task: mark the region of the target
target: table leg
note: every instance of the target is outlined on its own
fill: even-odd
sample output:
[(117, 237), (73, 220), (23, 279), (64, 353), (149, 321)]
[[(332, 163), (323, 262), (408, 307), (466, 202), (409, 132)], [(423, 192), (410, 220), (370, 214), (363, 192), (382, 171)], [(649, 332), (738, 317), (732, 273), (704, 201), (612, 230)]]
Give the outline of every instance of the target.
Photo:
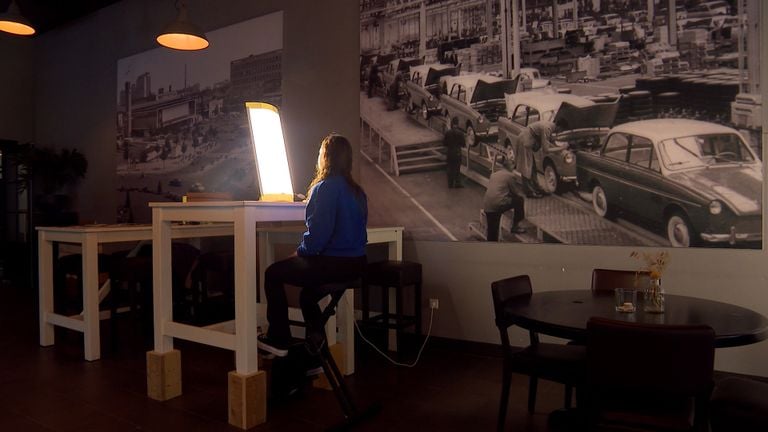
[[(256, 219), (253, 213), (244, 209), (237, 209), (234, 213), (235, 290), (235, 350), (236, 370), (229, 373), (228, 380), (228, 408), (230, 424), (243, 429), (247, 429), (266, 422), (266, 401), (267, 397), (266, 374), (258, 369), (257, 332), (257, 298), (258, 282), (257, 270), (253, 261), (258, 255), (260, 266), (264, 261), (260, 253), (267, 253), (262, 249), (257, 251)], [(259, 238), (259, 246), (263, 247), (269, 243)], [(265, 269), (260, 267), (258, 271), (262, 273)]]
[[(267, 267), (275, 261), (275, 243), (273, 240), (273, 236), (267, 231), (261, 231), (257, 233), (258, 249), (258, 276), (259, 282), (258, 286), (259, 294), (259, 298), (262, 303), (266, 304), (266, 299), (264, 291), (265, 283), (265, 272)], [(266, 323), (264, 317), (260, 317), (261, 320), (260, 325)]]
[(235, 327), (236, 365), (237, 373), (247, 375), (256, 372), (258, 368), (257, 341), (257, 271), (253, 262), (258, 253), (256, 247), (256, 219), (254, 214), (243, 209), (237, 209), (234, 215), (235, 288)]
[(263, 371), (258, 371), (251, 374), (245, 375), (233, 371), (228, 373), (228, 396), (229, 414), (228, 419), (230, 424), (241, 429), (249, 429), (253, 427), (266, 422), (266, 402), (267, 384), (266, 373)]
[(147, 352), (147, 380), (148, 396), (153, 399), (162, 401), (182, 395), (181, 366), (180, 352), (173, 349), (173, 338), (164, 334), (164, 323), (172, 321), (172, 308), (171, 241), (171, 221), (163, 220), (162, 209), (154, 208), (153, 213), (152, 235), (153, 261), (153, 297), (154, 351)]
[(52, 242), (46, 240), (46, 233), (41, 231), (38, 235), (38, 249), (39, 253), (38, 258), (39, 286), (39, 327), (40, 335), (39, 342), (41, 346), (49, 346), (54, 344), (54, 326), (47, 321), (47, 314), (53, 312), (53, 249)]
[(345, 374), (350, 375), (354, 373), (355, 369), (354, 355), (355, 351), (355, 328), (354, 305), (354, 289), (348, 289), (339, 304), (339, 310), (337, 316), (340, 322), (338, 326), (340, 334), (339, 339), (344, 348), (344, 362), (346, 366)]
[(84, 331), (85, 359), (89, 361), (98, 360), (100, 356), (99, 307), (98, 262), (98, 246), (96, 234), (87, 234), (82, 245), (82, 272), (83, 278), (82, 282), (83, 298)]
[[(395, 240), (388, 243), (388, 260), (400, 261), (403, 259), (402, 254), (402, 231), (398, 230)], [(388, 329), (388, 348), (390, 351), (397, 352), (399, 348), (397, 342), (397, 330), (393, 329)], [(382, 290), (390, 290), (396, 295), (388, 295), (389, 300), (387, 306), (389, 311), (396, 310), (396, 306), (395, 301), (397, 293), (394, 290), (394, 288), (382, 287)]]
[(171, 221), (161, 220), (162, 209), (153, 209), (153, 308), (154, 330), (154, 347), (156, 352), (160, 354), (173, 350), (173, 338), (163, 333), (165, 323), (172, 321), (172, 307), (173, 301), (172, 297), (171, 250)]
[(148, 397), (155, 400), (162, 401), (168, 400), (176, 397), (182, 394), (181, 379), (181, 364), (180, 351), (176, 350), (172, 350), (164, 353), (158, 353), (154, 351), (147, 352), (146, 358), (147, 364), (147, 391)]

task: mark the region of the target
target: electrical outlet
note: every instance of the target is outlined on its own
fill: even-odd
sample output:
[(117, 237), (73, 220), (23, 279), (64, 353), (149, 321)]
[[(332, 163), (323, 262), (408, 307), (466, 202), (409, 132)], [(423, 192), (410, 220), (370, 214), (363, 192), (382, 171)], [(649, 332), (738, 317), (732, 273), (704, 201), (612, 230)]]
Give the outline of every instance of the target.
[(432, 297), (429, 301), (430, 308), (435, 310), (439, 309), (439, 299), (433, 298)]

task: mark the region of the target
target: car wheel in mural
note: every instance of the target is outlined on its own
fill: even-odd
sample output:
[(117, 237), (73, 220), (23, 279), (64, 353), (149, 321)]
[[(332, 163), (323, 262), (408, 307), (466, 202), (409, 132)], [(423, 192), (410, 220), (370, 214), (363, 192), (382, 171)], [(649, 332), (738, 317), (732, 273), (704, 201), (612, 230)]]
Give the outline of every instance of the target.
[[(362, 180), (371, 198), (371, 218), (375, 224), (406, 226), (406, 236), (415, 240), (483, 241), (480, 209), (491, 172), (511, 166), (498, 163), (499, 157), (514, 158), (521, 168), (521, 152), (530, 151), (543, 198), (525, 198), (527, 233), (500, 236), (507, 242), (640, 246), (762, 248), (762, 131), (760, 83), (760, 18), (762, 1), (572, 0), (363, 0), (360, 9), (360, 85)], [(466, 138), (461, 161), (463, 188), (447, 188), (443, 134), (455, 117)], [(531, 137), (532, 124), (554, 124), (543, 145), (531, 151), (520, 142)]]

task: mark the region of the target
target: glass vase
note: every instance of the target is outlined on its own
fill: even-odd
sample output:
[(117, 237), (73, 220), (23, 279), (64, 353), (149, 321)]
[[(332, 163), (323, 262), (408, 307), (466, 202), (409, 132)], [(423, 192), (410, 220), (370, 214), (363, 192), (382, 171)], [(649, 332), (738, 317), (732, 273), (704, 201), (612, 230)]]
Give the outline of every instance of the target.
[(664, 291), (661, 285), (660, 279), (651, 279), (648, 289), (645, 291), (644, 300), (644, 311), (652, 313), (663, 313), (665, 309), (665, 304)]

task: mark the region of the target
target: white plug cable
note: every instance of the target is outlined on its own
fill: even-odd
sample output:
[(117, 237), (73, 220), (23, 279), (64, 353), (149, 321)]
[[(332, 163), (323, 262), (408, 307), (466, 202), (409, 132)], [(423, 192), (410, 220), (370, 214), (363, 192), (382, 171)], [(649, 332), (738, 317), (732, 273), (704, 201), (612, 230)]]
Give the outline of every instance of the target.
[[(435, 308), (430, 308), (430, 313), (429, 324), (427, 334), (420, 349), (419, 350), (416, 358), (413, 363), (401, 363), (396, 361), (391, 358), (370, 341), (364, 337), (361, 330), (357, 324), (357, 320), (353, 320), (356, 329), (362, 340), (366, 342), (369, 345), (377, 352), (391, 363), (397, 366), (412, 368), (416, 366), (431, 334), (433, 319)], [(346, 297), (345, 295), (345, 300), (347, 303), (347, 307), (351, 307)]]

